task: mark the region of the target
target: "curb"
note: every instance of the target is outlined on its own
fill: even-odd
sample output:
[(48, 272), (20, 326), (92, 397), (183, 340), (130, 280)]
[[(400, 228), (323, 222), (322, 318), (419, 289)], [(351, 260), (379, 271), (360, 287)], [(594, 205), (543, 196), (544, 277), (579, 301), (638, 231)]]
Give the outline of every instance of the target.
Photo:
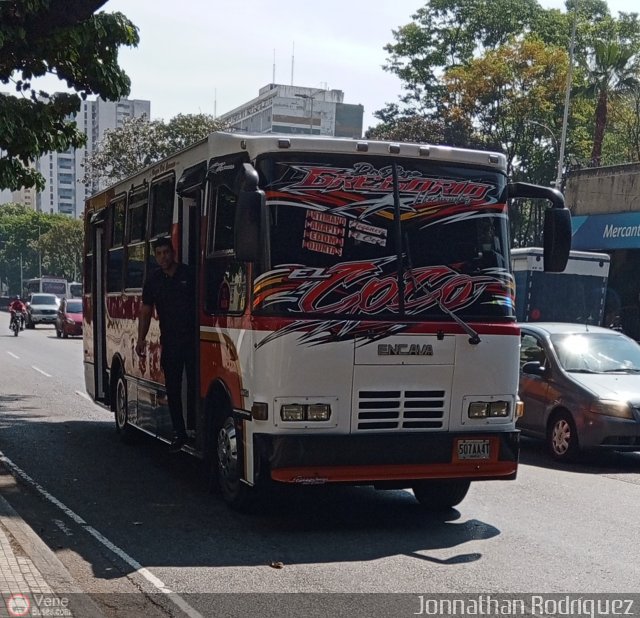
[(77, 584), (66, 568), (54, 553), (0, 494), (0, 525), (5, 528), (14, 539), (18, 543), (56, 595), (65, 594), (73, 595), (69, 599), (69, 608), (74, 616), (93, 618), (104, 618), (104, 615), (95, 602)]

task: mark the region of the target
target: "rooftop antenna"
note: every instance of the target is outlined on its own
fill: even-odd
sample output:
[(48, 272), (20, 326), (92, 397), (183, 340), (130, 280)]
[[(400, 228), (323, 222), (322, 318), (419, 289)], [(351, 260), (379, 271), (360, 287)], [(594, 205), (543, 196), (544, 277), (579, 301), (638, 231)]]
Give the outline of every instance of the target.
[(273, 52), (273, 58), (272, 77), (272, 83), (275, 84), (276, 82), (276, 50), (274, 47)]
[(292, 46), (291, 68), (291, 86), (295, 85), (294, 84), (294, 66), (295, 46), (295, 41), (293, 41)]
[(217, 89), (214, 89), (214, 115), (213, 113), (214, 119), (217, 119)]

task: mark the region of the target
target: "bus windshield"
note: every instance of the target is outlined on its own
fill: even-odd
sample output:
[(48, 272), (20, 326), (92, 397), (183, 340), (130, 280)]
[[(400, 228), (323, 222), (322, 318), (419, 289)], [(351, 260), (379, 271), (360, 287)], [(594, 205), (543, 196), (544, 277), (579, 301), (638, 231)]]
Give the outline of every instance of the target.
[(52, 281), (42, 280), (41, 291), (44, 293), (54, 294), (60, 297), (66, 296), (67, 290), (67, 286), (65, 281)]
[(506, 205), (500, 201), (506, 178), (493, 169), (460, 166), (409, 159), (396, 159), (398, 206), (394, 204), (394, 181), (389, 158), (315, 155), (312, 161), (306, 152), (303, 160), (297, 155), (266, 157), (258, 162), (270, 215), (270, 268), (257, 279), (253, 310), (268, 315), (296, 315), (366, 319), (450, 320), (444, 308), (465, 319), (513, 319), (513, 282), (508, 261), (508, 226)]

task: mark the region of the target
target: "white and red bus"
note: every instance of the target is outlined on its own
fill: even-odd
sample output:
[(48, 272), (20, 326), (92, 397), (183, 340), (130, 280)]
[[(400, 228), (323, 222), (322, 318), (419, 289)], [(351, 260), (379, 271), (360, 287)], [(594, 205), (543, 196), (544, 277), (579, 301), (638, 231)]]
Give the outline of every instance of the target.
[(148, 337), (149, 355), (140, 359), (134, 352), (144, 276), (155, 266), (150, 243), (170, 234), (181, 261), (193, 267), (198, 282), (194, 338), (198, 375), (192, 393), (185, 392), (185, 421), (193, 442), (184, 449), (210, 463), (227, 501), (236, 507), (247, 503), (266, 480), (297, 484), (346, 483), (413, 489), (418, 501), (432, 507), (453, 506), (462, 500), (472, 480), (514, 479), (517, 471), (519, 334), (514, 308), (514, 283), (510, 267), (508, 199), (519, 197), (547, 199), (545, 268), (562, 270), (570, 248), (570, 218), (559, 191), (520, 183), (508, 184), (504, 155), (445, 147), (312, 137), (213, 133), (209, 138), (88, 199), (86, 211), (84, 362), (87, 389), (93, 398), (114, 410), (117, 429), (125, 438), (138, 429), (167, 442), (173, 434), (160, 365), (159, 327), (154, 315)]

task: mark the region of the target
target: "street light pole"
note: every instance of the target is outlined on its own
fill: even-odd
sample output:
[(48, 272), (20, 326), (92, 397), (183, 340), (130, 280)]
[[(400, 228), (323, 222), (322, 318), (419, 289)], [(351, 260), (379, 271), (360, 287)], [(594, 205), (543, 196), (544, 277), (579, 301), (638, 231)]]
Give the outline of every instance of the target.
[(39, 225), (38, 228), (38, 253), (39, 273), (39, 277), (42, 278), (42, 257), (41, 244), (40, 246), (41, 240), (41, 229)]
[(564, 156), (563, 149), (559, 147), (558, 139), (552, 129), (545, 124), (532, 120), (524, 120), (525, 124), (535, 125), (547, 131), (553, 141), (555, 152), (559, 159), (558, 168), (558, 177), (553, 181), (553, 186), (560, 191), (562, 182), (562, 166), (560, 162), (563, 160)]
[(570, 44), (569, 59), (563, 116), (562, 131), (560, 143), (560, 150), (559, 154), (556, 181), (555, 180), (556, 189), (561, 190), (562, 184), (564, 162), (566, 138), (571, 89), (573, 72), (575, 39), (576, 38), (577, 16), (577, 12), (578, 2), (576, 1), (574, 8), (574, 17)]
[(324, 88), (315, 91), (310, 94), (295, 94), (296, 97), (311, 101), (310, 102), (310, 108), (309, 129), (310, 135), (314, 134), (313, 133), (313, 106), (316, 95), (325, 92)]

